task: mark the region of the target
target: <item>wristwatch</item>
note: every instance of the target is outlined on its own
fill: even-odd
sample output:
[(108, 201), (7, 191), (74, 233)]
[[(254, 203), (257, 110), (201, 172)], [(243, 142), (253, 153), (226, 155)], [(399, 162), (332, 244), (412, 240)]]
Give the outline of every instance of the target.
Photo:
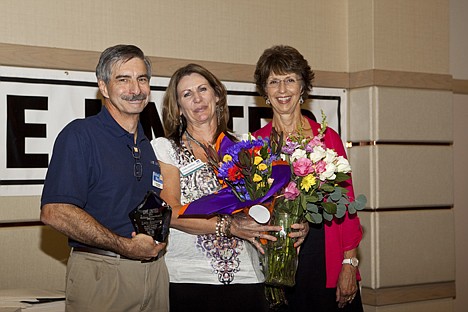
[(351, 257), (353, 258), (345, 259), (342, 261), (342, 264), (349, 264), (353, 266), (354, 267), (358, 267), (359, 261), (356, 257)]

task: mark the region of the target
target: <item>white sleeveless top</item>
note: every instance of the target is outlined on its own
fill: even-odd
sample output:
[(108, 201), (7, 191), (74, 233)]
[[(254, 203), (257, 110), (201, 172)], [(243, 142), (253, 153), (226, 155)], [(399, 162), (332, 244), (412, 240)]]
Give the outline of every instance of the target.
[[(215, 234), (197, 235), (189, 234), (171, 227), (165, 259), (170, 277), (170, 283), (191, 283), (220, 285), (227, 284), (250, 284), (264, 282), (264, 276), (261, 270), (259, 255), (255, 247), (248, 242), (236, 237), (230, 238), (217, 238)], [(181, 189), (181, 204), (185, 204), (216, 191), (221, 187), (213, 171), (206, 164), (202, 168), (186, 176), (180, 175)], [(173, 142), (164, 137), (155, 138), (151, 143), (159, 161), (175, 166), (179, 169), (196, 160), (193, 156), (182, 142), (182, 148), (177, 147)]]

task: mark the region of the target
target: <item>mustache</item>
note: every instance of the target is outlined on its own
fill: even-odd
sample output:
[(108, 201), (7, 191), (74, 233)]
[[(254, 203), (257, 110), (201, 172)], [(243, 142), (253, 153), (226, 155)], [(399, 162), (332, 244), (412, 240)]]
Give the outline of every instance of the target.
[(147, 97), (147, 95), (143, 93), (140, 93), (142, 94), (128, 96), (122, 95), (121, 98), (122, 99), (126, 101), (136, 101), (145, 100)]

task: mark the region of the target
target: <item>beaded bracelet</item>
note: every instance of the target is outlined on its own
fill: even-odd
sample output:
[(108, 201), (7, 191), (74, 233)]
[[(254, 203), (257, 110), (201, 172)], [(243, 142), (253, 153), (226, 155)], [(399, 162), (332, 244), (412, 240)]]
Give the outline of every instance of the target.
[(216, 237), (221, 237), (222, 235), (221, 229), (222, 217), (221, 215), (217, 215), (217, 221), (215, 227), (215, 231)]
[(215, 229), (215, 233), (217, 237), (226, 237), (231, 238), (232, 236), (231, 231), (232, 217), (228, 215), (218, 215), (216, 224)]

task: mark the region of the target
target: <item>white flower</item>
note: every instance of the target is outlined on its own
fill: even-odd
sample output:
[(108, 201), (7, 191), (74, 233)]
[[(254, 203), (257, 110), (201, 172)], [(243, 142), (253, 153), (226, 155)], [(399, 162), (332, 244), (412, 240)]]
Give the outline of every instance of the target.
[(305, 150), (300, 149), (296, 149), (291, 156), (291, 160), (294, 161), (301, 158), (306, 158), (307, 156), (307, 154)]
[(333, 180), (336, 178), (335, 169), (336, 171), (336, 166), (332, 163), (328, 163), (326, 166), (326, 170), (322, 173), (319, 176), (319, 177), (321, 181), (329, 180)]
[(342, 156), (338, 156), (336, 159), (335, 163), (337, 167), (338, 172), (347, 173), (351, 171), (351, 167), (348, 160)]
[(320, 146), (316, 146), (315, 148), (314, 146), (313, 152), (309, 154), (311, 155), (309, 157), (311, 161), (315, 163), (319, 161), (325, 157), (326, 155), (326, 153), (324, 149)]
[(336, 157), (337, 157), (337, 153), (332, 149), (327, 149), (325, 152), (325, 158), (324, 160), (327, 164), (332, 163), (334, 162)]

